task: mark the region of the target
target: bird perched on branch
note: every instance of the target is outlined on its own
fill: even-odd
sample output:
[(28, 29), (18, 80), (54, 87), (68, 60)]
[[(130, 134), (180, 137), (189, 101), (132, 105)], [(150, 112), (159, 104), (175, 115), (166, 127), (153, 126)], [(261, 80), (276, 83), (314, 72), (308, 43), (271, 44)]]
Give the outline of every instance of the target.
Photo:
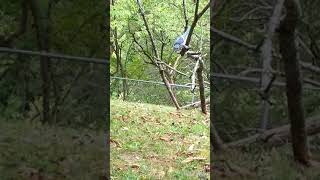
[(190, 27), (188, 27), (186, 31), (185, 31), (183, 35), (179, 36), (176, 40), (174, 44), (174, 47), (173, 48), (175, 52), (180, 53), (180, 51), (184, 48), (189, 49), (189, 48), (186, 44), (186, 42), (188, 35), (190, 31)]

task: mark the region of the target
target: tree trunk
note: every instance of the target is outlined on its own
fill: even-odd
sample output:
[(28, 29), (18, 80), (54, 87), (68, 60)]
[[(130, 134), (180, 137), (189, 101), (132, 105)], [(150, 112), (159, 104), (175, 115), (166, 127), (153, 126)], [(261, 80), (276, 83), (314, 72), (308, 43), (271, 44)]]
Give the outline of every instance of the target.
[[(36, 27), (37, 35), (38, 47), (41, 51), (48, 52), (50, 48), (50, 42), (49, 33), (50, 35), (49, 18), (50, 13), (49, 10), (49, 1), (37, 0), (29, 0), (29, 2), (35, 23)], [(41, 56), (40, 59), (40, 63), (42, 82), (42, 98), (43, 114), (42, 121), (43, 123), (48, 122), (50, 122), (50, 59), (49, 57)]]
[(169, 93), (170, 97), (173, 102), (173, 103), (178, 111), (180, 108), (180, 106), (173, 92), (172, 93), (172, 89), (170, 83), (167, 79), (163, 69), (162, 68), (160, 64), (159, 66), (159, 72), (163, 82), (164, 82), (167, 89)]
[(266, 129), (268, 124), (269, 118), (270, 103), (269, 102), (270, 90), (266, 90), (272, 78), (272, 69), (271, 65), (272, 61), (272, 50), (273, 46), (272, 39), (274, 35), (275, 29), (279, 27), (278, 26), (280, 22), (281, 11), (283, 6), (284, 0), (278, 0), (278, 1), (275, 6), (274, 9), (273, 13), (268, 23), (267, 28), (267, 32), (266, 30), (264, 41), (261, 47), (261, 58), (263, 62), (263, 70), (261, 74), (261, 92), (264, 98), (262, 99), (261, 104), (261, 129)]
[[(114, 44), (116, 57), (117, 63), (117, 72), (119, 67), (120, 71), (120, 73), (122, 78), (127, 78), (126, 75), (126, 71), (122, 62), (121, 50), (122, 50), (118, 41), (118, 35), (117, 28), (116, 28), (113, 30), (114, 34)], [(123, 100), (127, 100), (126, 99), (128, 93), (127, 92), (128, 86), (127, 79), (123, 79), (122, 82), (122, 86)]]
[(287, 12), (286, 16), (280, 25), (280, 36), (279, 34), (280, 49), (285, 66), (286, 82), (286, 89), (288, 108), (289, 116), (291, 123), (291, 131), (293, 150), (294, 156), (297, 161), (308, 166), (309, 164), (310, 155), (307, 142), (307, 137), (305, 125), (304, 112), (302, 102), (302, 90), (301, 77), (297, 55), (297, 50), (295, 42), (295, 31), (298, 19), (298, 11), (296, 2), (293, 0), (286, 0), (285, 5)]
[(203, 71), (203, 63), (202, 59), (199, 59), (199, 64), (198, 68), (196, 72), (197, 72), (197, 76), (199, 85), (199, 89), (200, 97), (201, 107), (202, 113), (207, 114), (206, 101), (204, 90), (204, 82), (202, 73)]

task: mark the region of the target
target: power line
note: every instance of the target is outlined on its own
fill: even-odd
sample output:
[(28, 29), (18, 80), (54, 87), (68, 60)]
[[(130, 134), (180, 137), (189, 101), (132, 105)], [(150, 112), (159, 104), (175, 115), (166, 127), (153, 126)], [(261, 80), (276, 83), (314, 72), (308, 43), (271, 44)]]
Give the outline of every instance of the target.
[[(149, 83), (161, 85), (166, 85), (162, 82), (153, 81), (145, 80), (141, 80), (135, 79), (125, 78), (112, 76), (109, 78), (114, 79), (116, 79), (127, 80), (139, 82), (145, 83)], [(182, 87), (187, 88), (191, 88), (191, 85), (187, 85), (175, 84), (170, 84), (171, 86)]]
[(26, 50), (9, 48), (4, 47), (0, 47), (0, 52), (7, 53), (20, 54), (34, 56), (43, 56), (52, 58), (57, 59), (73, 61), (77, 61), (85, 63), (103, 64), (105, 65), (109, 64), (109, 61), (105, 59), (95, 58), (83, 57), (67, 55), (54, 53), (45, 52), (35, 51)]
[[(6, 53), (19, 54), (34, 56), (43, 56), (52, 58), (57, 59), (73, 61), (77, 61), (87, 63), (103, 64), (105, 65), (109, 64), (109, 60), (108, 62), (106, 59), (92, 58), (76, 56), (67, 55), (54, 53), (45, 52), (37, 51), (26, 50), (3, 47), (0, 47), (0, 52)], [(162, 82), (152, 81), (144, 80), (132, 79), (128, 78), (116, 77), (110, 77), (113, 79), (124, 79), (132, 81), (140, 82), (145, 83), (150, 83), (162, 85), (166, 85)], [(169, 85), (179, 87), (189, 88), (192, 86), (191, 85), (171, 84)]]
[[(220, 73), (213, 73), (210, 75), (212, 78), (223, 79), (230, 80), (247, 82), (249, 83), (258, 84), (260, 83), (260, 79), (259, 78), (249, 77), (245, 77), (237, 75), (228, 74)], [(284, 82), (276, 81), (272, 84), (275, 86), (281, 87), (285, 87), (286, 85), (286, 83)], [(318, 87), (314, 87), (305, 85), (302, 87), (308, 90), (320, 90), (320, 88)]]

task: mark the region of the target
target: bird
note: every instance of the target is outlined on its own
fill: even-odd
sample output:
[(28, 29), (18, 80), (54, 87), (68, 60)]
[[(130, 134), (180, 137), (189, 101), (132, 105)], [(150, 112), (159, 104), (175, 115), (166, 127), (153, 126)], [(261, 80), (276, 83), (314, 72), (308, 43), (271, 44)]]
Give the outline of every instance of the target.
[(186, 31), (185, 31), (183, 35), (180, 36), (175, 40), (173, 48), (175, 52), (180, 53), (180, 52), (182, 49), (183, 48), (189, 49), (187, 48), (189, 48), (186, 44), (185, 46), (187, 38), (190, 31), (190, 27), (188, 27)]

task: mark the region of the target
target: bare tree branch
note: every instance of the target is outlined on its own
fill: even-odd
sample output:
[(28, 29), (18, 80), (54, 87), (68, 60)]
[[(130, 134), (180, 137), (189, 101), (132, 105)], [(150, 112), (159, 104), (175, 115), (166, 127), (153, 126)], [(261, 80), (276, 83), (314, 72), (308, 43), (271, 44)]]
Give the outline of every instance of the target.
[(242, 40), (236, 37), (224, 32), (217, 29), (213, 27), (211, 27), (211, 31), (228, 41), (232, 42), (241, 46), (243, 46), (251, 50), (256, 51), (257, 51), (257, 45), (253, 45)]
[(185, 1), (187, 0), (183, 0), (183, 11), (185, 23), (185, 31), (186, 31), (188, 27), (188, 23), (187, 12), (186, 2)]
[(146, 30), (149, 36), (154, 54), (157, 58), (159, 58), (159, 54), (158, 54), (157, 50), (153, 36), (151, 32), (145, 16), (143, 7), (141, 2), (139, 1), (141, 0), (137, 0), (137, 5), (138, 3), (140, 13), (143, 19), (145, 27), (146, 27)]

